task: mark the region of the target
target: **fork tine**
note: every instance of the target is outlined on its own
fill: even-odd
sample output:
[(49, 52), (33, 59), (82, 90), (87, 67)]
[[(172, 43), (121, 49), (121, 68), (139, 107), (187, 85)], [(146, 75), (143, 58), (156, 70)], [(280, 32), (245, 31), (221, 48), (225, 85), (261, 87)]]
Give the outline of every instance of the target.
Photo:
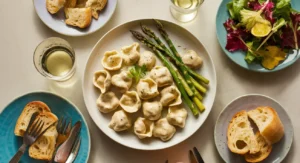
[(38, 137), (36, 136), (39, 135), (39, 134), (42, 130), (44, 126), (44, 122), (42, 122), (34, 136), (34, 137)]
[(41, 118), (40, 120), (39, 118), (35, 124), (34, 123), (32, 127), (33, 127), (31, 131), (30, 135), (35, 135), (37, 131), (38, 130), (40, 125), (42, 122)]
[(24, 135), (28, 133), (31, 128), (33, 123), (36, 118), (36, 117), (38, 114), (38, 112), (34, 112), (36, 113), (32, 114), (30, 121), (24, 134)]
[(27, 134), (32, 135), (32, 133), (34, 133), (39, 122), (40, 123), (41, 122), (39, 118), (37, 119), (36, 119), (30, 127), (29, 133)]
[(72, 120), (71, 117), (69, 123), (65, 132), (67, 133), (65, 134), (69, 134), (72, 128)]
[(63, 118), (62, 122), (63, 120), (60, 132), (61, 133), (63, 134), (64, 130), (65, 130), (66, 124), (67, 119), (65, 118)]
[(71, 127), (71, 118), (69, 118), (67, 123), (66, 124), (65, 128), (64, 129), (63, 134), (66, 134), (70, 131)]
[(34, 137), (37, 139), (40, 138), (38, 137), (44, 134), (47, 130), (55, 124), (55, 122), (53, 123), (52, 124), (48, 126)]

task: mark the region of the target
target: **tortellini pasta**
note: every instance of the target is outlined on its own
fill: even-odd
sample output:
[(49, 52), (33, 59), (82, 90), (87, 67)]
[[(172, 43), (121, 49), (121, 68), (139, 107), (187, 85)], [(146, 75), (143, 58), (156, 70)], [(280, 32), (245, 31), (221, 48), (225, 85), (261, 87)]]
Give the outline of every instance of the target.
[(107, 113), (112, 111), (116, 109), (119, 105), (119, 100), (115, 94), (114, 92), (108, 92), (100, 94), (99, 98), (97, 100), (97, 105), (100, 112)]
[(168, 113), (167, 115), (167, 119), (170, 124), (181, 127), (182, 128), (184, 128), (187, 116), (187, 110), (185, 108), (177, 106), (172, 106), (174, 107), (169, 107)]
[(136, 89), (137, 89), (138, 94), (140, 97), (140, 98), (145, 100), (150, 99), (155, 97), (159, 94), (156, 82), (153, 79), (149, 78), (143, 78), (145, 79), (141, 79), (137, 85)]
[(141, 139), (148, 137), (152, 137), (152, 132), (154, 127), (154, 123), (151, 121), (144, 118), (139, 117), (135, 122), (134, 125), (134, 133)]
[(145, 65), (147, 69), (147, 70), (151, 70), (155, 65), (156, 63), (156, 59), (153, 53), (149, 51), (144, 51), (141, 55), (139, 61), (138, 60), (138, 65), (141, 66)]
[(123, 131), (129, 129), (131, 126), (131, 121), (127, 115), (123, 110), (118, 110), (120, 111), (116, 111), (113, 115), (111, 120), (109, 124), (109, 127), (115, 131), (120, 132), (118, 131)]
[(136, 91), (128, 91), (124, 94), (123, 94), (120, 100), (120, 105), (126, 112), (131, 113), (137, 112), (141, 107), (141, 101)]
[(176, 86), (172, 85), (170, 86), (169, 86), (165, 88), (161, 91), (161, 97), (160, 102), (161, 102), (163, 106), (173, 106), (180, 105), (182, 102), (181, 98), (181, 94), (177, 88)]
[(129, 72), (127, 71), (122, 71), (121, 73), (113, 75), (112, 78), (112, 85), (116, 86), (116, 87), (120, 88), (120, 92), (124, 93), (125, 92), (129, 90), (132, 84), (132, 78), (129, 77)]
[(175, 133), (176, 132), (176, 128), (170, 124), (169, 123), (166, 118), (161, 118), (163, 119), (158, 120), (155, 124), (153, 131), (153, 136), (156, 137), (160, 138), (163, 141), (167, 141), (171, 139)]
[(94, 86), (100, 89), (101, 93), (105, 93), (107, 91), (111, 84), (111, 76), (108, 71), (104, 70), (100, 70), (100, 71), (95, 72), (94, 76), (93, 81)]
[(143, 113), (144, 117), (150, 120), (157, 120), (161, 117), (161, 113), (163, 108), (162, 104), (158, 101), (151, 101), (153, 102), (145, 101), (147, 102), (143, 102), (143, 107), (142, 105)]
[(104, 53), (104, 56), (102, 60), (102, 64), (105, 69), (110, 70), (119, 70), (121, 68), (123, 60), (121, 56), (122, 55), (119, 55), (117, 51), (108, 51)]
[(166, 67), (161, 66), (157, 66), (153, 68), (150, 73), (150, 77), (157, 83), (158, 87), (162, 87), (171, 85), (173, 83), (173, 79), (169, 71)]
[(140, 47), (138, 43), (133, 43), (132, 45), (123, 47), (121, 50), (122, 50), (122, 55), (123, 61), (125, 64), (126, 65), (132, 65), (136, 63), (140, 58), (140, 52), (139, 54)]
[(202, 66), (203, 62), (202, 58), (194, 51), (193, 50), (189, 50), (182, 56), (182, 60), (186, 66), (187, 65), (189, 67), (194, 69), (199, 68)]

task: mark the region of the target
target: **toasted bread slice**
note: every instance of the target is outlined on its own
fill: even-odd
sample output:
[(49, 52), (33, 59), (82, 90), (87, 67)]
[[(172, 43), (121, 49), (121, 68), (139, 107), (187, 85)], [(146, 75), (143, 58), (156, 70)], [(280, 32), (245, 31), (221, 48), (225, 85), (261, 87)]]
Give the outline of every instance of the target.
[(29, 103), (24, 107), (24, 108), (22, 112), (17, 121), (14, 132), (16, 136), (23, 136), (25, 132), (30, 121), (32, 115), (36, 112), (42, 113), (47, 112), (51, 112), (50, 108), (44, 103), (40, 101), (33, 101)]
[(45, 160), (49, 161), (51, 160), (55, 150), (56, 140), (58, 133), (56, 129), (56, 126), (52, 126), (33, 144), (29, 147), (29, 156), (32, 158), (40, 160)]
[(277, 113), (273, 108), (269, 107), (259, 107), (255, 109), (248, 112), (248, 116), (253, 120), (258, 127), (259, 130), (261, 134), (269, 144), (273, 144), (277, 142), (283, 137), (284, 133), (284, 129), (281, 121)]
[(98, 14), (99, 11), (103, 10), (107, 3), (107, 0), (87, 0), (86, 5), (86, 7), (91, 7), (92, 9), (92, 16), (96, 19), (98, 19), (99, 15)]
[(49, 13), (50, 12), (52, 14), (54, 14), (58, 12), (64, 5), (65, 4), (65, 0), (46, 0), (46, 7)]
[(64, 7), (67, 8), (74, 8), (76, 6), (77, 0), (66, 0)]
[(252, 154), (259, 152), (259, 147), (257, 142), (247, 115), (247, 111), (243, 110), (234, 115), (229, 124), (227, 132), (228, 146), (230, 150), (234, 153), (241, 154), (245, 154), (249, 152)]
[(256, 163), (256, 162), (260, 162), (267, 158), (271, 152), (272, 150), (272, 146), (268, 144), (268, 143), (262, 136), (258, 131), (255, 136), (259, 146), (260, 146), (260, 151), (257, 153), (253, 154), (249, 154), (249, 153), (245, 155), (245, 158), (247, 162)]
[(37, 116), (34, 123), (39, 119), (43, 121), (41, 122), (44, 122), (44, 126), (43, 126), (42, 130), (44, 130), (51, 125), (53, 125), (53, 126), (48, 129), (35, 143), (30, 146), (29, 151), (29, 156), (35, 159), (42, 160), (51, 160), (53, 153), (55, 149), (56, 139), (57, 135), (56, 126), (54, 125), (53, 124), (57, 122), (58, 120), (57, 116), (50, 112), (44, 112), (46, 113), (42, 113)]
[(85, 8), (87, 0), (77, 0), (77, 4), (76, 4), (75, 8)]
[(91, 19), (92, 15), (91, 8), (89, 7), (87, 8), (66, 8), (65, 10), (65, 14), (67, 19), (65, 20), (66, 24), (73, 26), (76, 26), (80, 28), (84, 28), (90, 25), (92, 18)]

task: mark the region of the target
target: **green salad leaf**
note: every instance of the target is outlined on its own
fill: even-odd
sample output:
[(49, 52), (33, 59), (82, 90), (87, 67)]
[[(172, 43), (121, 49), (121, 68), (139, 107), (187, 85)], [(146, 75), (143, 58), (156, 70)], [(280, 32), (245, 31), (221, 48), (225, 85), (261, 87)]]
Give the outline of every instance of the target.
[(129, 73), (128, 75), (131, 79), (132, 77), (136, 84), (137, 83), (138, 83), (140, 79), (144, 77), (146, 75), (147, 69), (146, 65), (141, 66), (137, 65), (135, 65), (129, 68)]
[(227, 7), (230, 15), (232, 19), (239, 20), (240, 18), (240, 11), (247, 6), (247, 4), (248, 0), (233, 0), (227, 4)]
[(277, 5), (275, 5), (274, 16), (280, 18), (284, 18), (286, 20), (290, 20), (290, 16), (291, 8), (290, 0), (276, 0), (273, 2)]
[(253, 11), (245, 9), (243, 9), (240, 11), (241, 17), (241, 21), (242, 25), (244, 25), (249, 32), (252, 29), (256, 23), (267, 24), (265, 25), (270, 25), (270, 22), (261, 16), (262, 10), (257, 11)]

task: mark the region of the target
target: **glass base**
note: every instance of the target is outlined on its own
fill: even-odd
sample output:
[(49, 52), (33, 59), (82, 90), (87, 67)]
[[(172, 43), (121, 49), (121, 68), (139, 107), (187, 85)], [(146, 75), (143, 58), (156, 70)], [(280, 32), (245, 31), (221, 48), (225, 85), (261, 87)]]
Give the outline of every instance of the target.
[(191, 21), (195, 18), (197, 14), (197, 10), (193, 11), (195, 12), (187, 13), (183, 13), (179, 12), (175, 9), (172, 7), (170, 7), (170, 11), (173, 17), (177, 20), (181, 22), (187, 22)]

